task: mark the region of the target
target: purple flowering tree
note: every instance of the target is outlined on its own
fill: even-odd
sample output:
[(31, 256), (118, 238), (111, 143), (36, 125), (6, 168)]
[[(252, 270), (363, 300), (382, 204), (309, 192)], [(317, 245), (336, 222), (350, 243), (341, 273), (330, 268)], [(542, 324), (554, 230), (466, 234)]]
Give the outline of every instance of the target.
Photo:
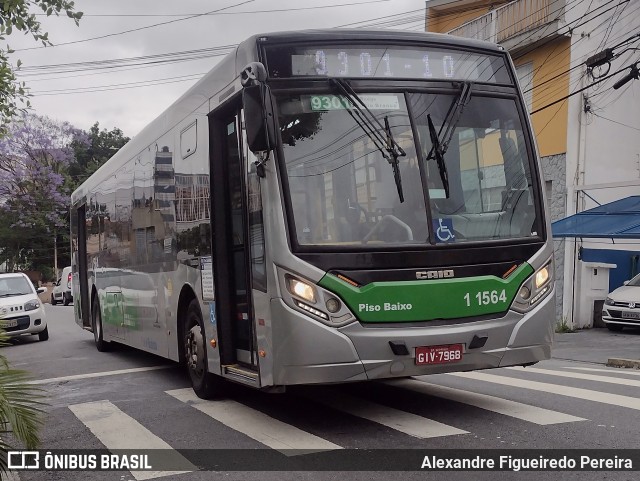
[(59, 230), (68, 229), (68, 214), (70, 187), (66, 179), (67, 170), (74, 157), (74, 151), (71, 147), (72, 142), (82, 142), (86, 135), (66, 122), (60, 122), (34, 114), (22, 113), (8, 127), (8, 134), (0, 139), (0, 244), (5, 251), (0, 253), (0, 262), (7, 261), (10, 267), (32, 268), (38, 265), (51, 265), (53, 256), (53, 238)]

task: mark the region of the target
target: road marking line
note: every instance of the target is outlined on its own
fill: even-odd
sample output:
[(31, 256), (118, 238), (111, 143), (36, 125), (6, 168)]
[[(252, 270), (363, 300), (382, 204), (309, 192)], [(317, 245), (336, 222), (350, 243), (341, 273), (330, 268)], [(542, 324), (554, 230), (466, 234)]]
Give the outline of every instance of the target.
[(581, 421), (585, 421), (586, 419), (559, 412), (488, 395), (429, 383), (418, 380), (400, 380), (396, 381), (386, 381), (384, 384), (405, 389), (462, 403), (540, 425), (547, 425)]
[(191, 406), (223, 424), (255, 440), (288, 456), (304, 454), (329, 450), (342, 449), (342, 447), (324, 439), (269, 416), (259, 411), (232, 400), (205, 401), (197, 397), (191, 388), (165, 391), (171, 396)]
[(554, 376), (567, 378), (588, 380), (627, 386), (640, 387), (640, 381), (635, 380), (603, 376), (590, 374), (576, 373), (570, 373), (530, 367), (525, 368), (523, 367), (511, 367), (506, 369), (522, 372), (530, 372)]
[(120, 410), (117, 406), (106, 400), (72, 405), (68, 406), (75, 416), (88, 427), (91, 431), (109, 451), (125, 449), (137, 450), (144, 449), (164, 449), (163, 458), (171, 459), (171, 465), (189, 467), (189, 470), (181, 471), (131, 471), (131, 473), (138, 481), (186, 473), (198, 470), (190, 462), (163, 440), (154, 434), (134, 419)]
[(622, 407), (636, 410), (640, 410), (640, 402), (637, 398), (609, 393), (540, 382), (513, 378), (476, 372), (463, 372), (459, 373), (450, 373), (445, 375), (487, 382), (549, 393)]
[(621, 368), (616, 368), (600, 369), (596, 368), (576, 367), (570, 367), (568, 366), (564, 369), (580, 370), (598, 372), (614, 373), (616, 374), (627, 375), (640, 376), (640, 371), (631, 369)]
[(164, 365), (162, 366), (156, 366), (135, 368), (118, 370), (101, 372), (90, 373), (66, 376), (28, 381), (27, 384), (36, 385), (53, 383), (67, 381), (102, 377), (127, 374), (172, 368), (175, 366), (169, 365)]
[(333, 409), (380, 424), (408, 435), (423, 439), (461, 434), (465, 434), (469, 432), (418, 415), (379, 404), (367, 401), (363, 399), (327, 389), (321, 393), (317, 392), (307, 398), (311, 400), (326, 405)]

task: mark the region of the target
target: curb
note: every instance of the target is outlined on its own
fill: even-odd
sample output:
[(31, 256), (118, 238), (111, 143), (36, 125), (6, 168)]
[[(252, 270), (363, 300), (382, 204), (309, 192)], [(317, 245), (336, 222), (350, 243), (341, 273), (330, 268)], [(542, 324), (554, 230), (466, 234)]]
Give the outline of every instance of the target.
[(640, 360), (636, 360), (616, 358), (609, 358), (606, 365), (610, 367), (627, 368), (640, 369)]

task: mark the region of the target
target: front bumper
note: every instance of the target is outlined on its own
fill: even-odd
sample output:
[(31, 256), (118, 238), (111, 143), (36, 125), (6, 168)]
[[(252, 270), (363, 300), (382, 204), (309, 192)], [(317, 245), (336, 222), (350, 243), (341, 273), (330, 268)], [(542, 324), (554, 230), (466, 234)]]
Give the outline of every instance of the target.
[[(536, 308), (524, 315), (511, 310), (502, 318), (435, 326), (423, 325), (410, 327), (399, 324), (385, 327), (372, 327), (356, 322), (339, 329), (332, 328), (310, 319), (302, 319), (300, 314), (292, 310), (279, 299), (272, 300), (272, 312), (282, 330), (281, 335), (274, 333), (278, 346), (273, 365), (274, 385), (334, 383), (485, 369), (533, 363), (550, 358), (555, 324), (555, 290), (553, 289)], [(415, 347), (433, 346), (463, 343), (464, 353), (461, 361), (445, 364), (415, 365)], [(389, 340), (406, 344), (408, 355), (395, 355), (391, 349)], [(487, 337), (484, 346), (474, 349), (468, 348), (474, 336)]]
[(20, 315), (7, 317), (0, 319), (0, 325), (9, 337), (15, 337), (23, 335), (28, 335), (37, 334), (43, 331), (47, 326), (43, 306), (35, 310), (20, 313)]
[(640, 327), (640, 304), (638, 307), (630, 308), (619, 304), (617, 305), (603, 305), (602, 320), (607, 324), (615, 324), (623, 326), (636, 327)]

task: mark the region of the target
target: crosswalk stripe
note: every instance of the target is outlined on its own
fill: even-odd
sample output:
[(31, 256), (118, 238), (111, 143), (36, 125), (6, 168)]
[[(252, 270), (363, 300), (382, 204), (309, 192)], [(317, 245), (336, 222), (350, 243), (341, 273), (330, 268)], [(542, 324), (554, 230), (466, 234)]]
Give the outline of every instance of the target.
[(358, 417), (363, 418), (409, 435), (422, 439), (462, 434), (466, 434), (469, 432), (418, 415), (361, 399), (356, 397), (326, 389), (309, 397), (313, 402), (318, 402), (331, 408)]
[(68, 381), (79, 380), (102, 377), (144, 372), (174, 368), (174, 365), (163, 365), (159, 366), (156, 366), (126, 369), (110, 371), (106, 371), (65, 376), (52, 378), (34, 380), (26, 382), (27, 384), (34, 385), (48, 384)]
[(279, 451), (288, 456), (329, 450), (342, 449), (342, 447), (315, 435), (273, 418), (268, 415), (232, 400), (205, 401), (197, 397), (191, 388), (166, 391), (166, 393), (178, 400), (187, 404), (209, 416), (219, 422), (267, 446)]
[(565, 369), (578, 370), (596, 372), (604, 372), (612, 374), (630, 375), (635, 376), (640, 376), (640, 371), (626, 368), (610, 368), (606, 369), (594, 368), (578, 367), (574, 367), (566, 366)]
[(430, 396), (434, 396), (469, 405), (540, 425), (547, 425), (581, 421), (586, 419), (542, 408), (484, 394), (434, 384), (417, 380), (399, 380), (397, 381), (386, 381), (385, 384), (406, 389)]
[(602, 403), (636, 410), (640, 410), (640, 402), (638, 398), (578, 388), (535, 381), (519, 379), (477, 372), (463, 372), (459, 373), (450, 373), (446, 375), (510, 386), (533, 390)]
[(640, 381), (635, 380), (589, 374), (577, 373), (570, 373), (530, 367), (525, 368), (523, 367), (511, 367), (506, 369), (522, 372), (530, 372), (554, 376), (567, 378), (588, 380), (635, 387), (640, 387)]
[(131, 473), (138, 481), (187, 473), (198, 469), (179, 453), (172, 449), (170, 445), (150, 431), (109, 401), (104, 400), (68, 406), (75, 416), (88, 427), (91, 432), (110, 450), (116, 450), (129, 449), (133, 450), (148, 449), (165, 449), (164, 458), (169, 457), (172, 465), (188, 467), (186, 471), (131, 471)]

